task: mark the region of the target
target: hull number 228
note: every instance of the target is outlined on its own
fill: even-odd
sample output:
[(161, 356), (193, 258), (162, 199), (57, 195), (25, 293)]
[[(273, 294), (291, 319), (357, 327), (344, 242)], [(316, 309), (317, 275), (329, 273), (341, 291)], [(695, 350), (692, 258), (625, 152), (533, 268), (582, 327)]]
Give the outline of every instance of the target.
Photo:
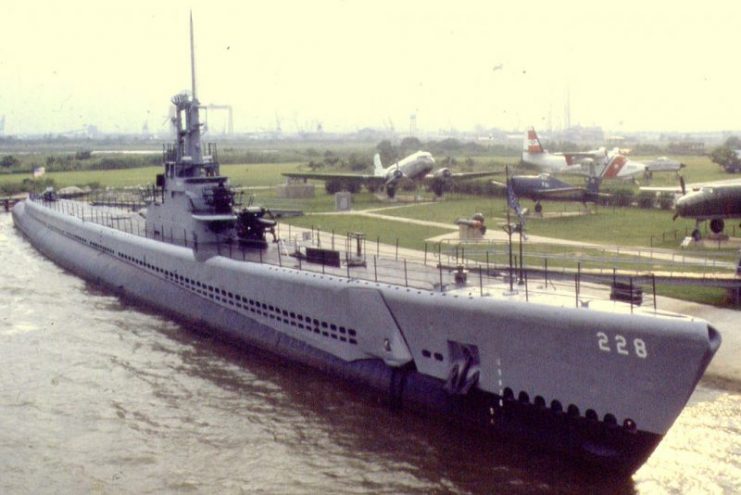
[(631, 343), (623, 335), (615, 334), (612, 339), (604, 332), (596, 332), (599, 350), (603, 352), (614, 352), (621, 355), (630, 356), (634, 356), (643, 359), (647, 358), (648, 354), (647, 346), (642, 338), (634, 338)]

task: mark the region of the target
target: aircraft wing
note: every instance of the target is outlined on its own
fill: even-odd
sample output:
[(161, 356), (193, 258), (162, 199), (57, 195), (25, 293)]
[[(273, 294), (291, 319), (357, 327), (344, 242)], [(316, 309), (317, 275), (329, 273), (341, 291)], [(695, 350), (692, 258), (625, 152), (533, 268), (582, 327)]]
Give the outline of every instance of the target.
[[(741, 186), (741, 179), (729, 179), (720, 181), (700, 182), (686, 184), (685, 188), (687, 192), (700, 190), (704, 187), (740, 186)], [(658, 186), (654, 187), (650, 186), (640, 187), (640, 191), (659, 192), (665, 192), (682, 193), (681, 185), (675, 186), (663, 186), (665, 187)]]
[(434, 174), (428, 174), (423, 178), (426, 180), (430, 180), (438, 178), (446, 179), (461, 180), (466, 180), (497, 175), (502, 173), (498, 171), (490, 171), (488, 172), (472, 172), (452, 173), (448, 173), (443, 175), (432, 173)]
[(572, 192), (586, 192), (586, 189), (582, 187), (578, 187), (574, 186), (574, 187), (548, 188), (537, 189), (533, 191), (540, 196), (549, 196), (551, 195), (556, 196), (560, 194)]
[(640, 191), (655, 192), (663, 192), (682, 193), (680, 186), (643, 186), (639, 188)]
[(647, 172), (677, 172), (686, 166), (685, 164), (675, 160), (664, 157), (652, 160), (645, 163)]
[(586, 151), (582, 152), (565, 152), (555, 153), (567, 157), (586, 158), (603, 157), (604, 153), (592, 151)]
[(501, 175), (501, 172), (471, 172), (467, 173), (455, 173), (451, 174), (451, 178), (455, 179), (464, 180), (485, 177), (497, 175)]
[(368, 174), (336, 173), (294, 172), (285, 172), (281, 174), (286, 177), (298, 179), (308, 179), (325, 181), (334, 180), (346, 180), (367, 183), (385, 183), (386, 179), (387, 178)]

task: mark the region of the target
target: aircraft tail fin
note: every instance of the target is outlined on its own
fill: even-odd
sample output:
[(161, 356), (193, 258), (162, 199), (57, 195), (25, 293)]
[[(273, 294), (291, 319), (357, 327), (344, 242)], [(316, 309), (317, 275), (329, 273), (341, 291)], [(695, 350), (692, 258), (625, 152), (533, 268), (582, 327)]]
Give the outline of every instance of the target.
[(538, 153), (544, 153), (545, 151), (540, 141), (534, 128), (530, 127), (526, 132), (524, 136), (523, 147), (523, 151), (529, 153), (533, 154)]
[(375, 153), (373, 161), (374, 165), (374, 173), (377, 175), (382, 175), (382, 171), (384, 170), (379, 153)]
[(619, 176), (620, 172), (627, 162), (625, 156), (617, 154), (609, 158), (605, 166), (601, 172), (600, 178), (615, 178)]

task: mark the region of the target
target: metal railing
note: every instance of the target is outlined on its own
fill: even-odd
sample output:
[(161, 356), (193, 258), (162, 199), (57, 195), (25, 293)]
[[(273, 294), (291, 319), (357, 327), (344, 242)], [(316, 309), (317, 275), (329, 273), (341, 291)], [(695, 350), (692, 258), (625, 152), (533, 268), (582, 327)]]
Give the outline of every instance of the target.
[[(260, 249), (235, 242), (199, 243), (185, 229), (181, 232), (147, 229), (144, 220), (140, 215), (117, 208), (91, 206), (77, 201), (62, 201), (46, 202), (36, 199), (49, 208), (94, 223), (134, 235), (191, 248), (198, 252), (209, 253), (245, 262), (268, 264), (316, 274), (391, 285), (403, 288), (465, 295), (469, 297), (508, 296), (530, 301), (534, 299), (550, 302), (560, 301), (563, 305), (588, 306), (590, 301), (613, 299), (616, 280), (614, 269), (612, 286), (588, 283), (580, 263), (575, 273), (560, 274), (549, 267), (546, 259), (544, 270), (537, 270), (532, 267), (500, 262), (491, 247), (482, 251), (487, 254), (484, 260), (473, 259), (471, 251), (439, 243), (435, 245), (437, 249), (429, 249), (427, 244), (423, 252), (401, 248), (398, 242), (387, 244), (377, 241), (364, 243), (364, 252), (358, 255), (356, 245), (347, 243), (347, 237), (310, 229), (301, 229), (288, 225), (278, 229), (278, 249)], [(309, 262), (306, 256), (306, 247), (326, 248), (338, 251), (343, 262), (338, 266)], [(632, 307), (652, 303), (655, 309), (655, 281), (642, 293), (653, 297), (633, 298), (632, 294), (639, 285), (630, 278), (629, 283), (631, 297), (623, 300)]]

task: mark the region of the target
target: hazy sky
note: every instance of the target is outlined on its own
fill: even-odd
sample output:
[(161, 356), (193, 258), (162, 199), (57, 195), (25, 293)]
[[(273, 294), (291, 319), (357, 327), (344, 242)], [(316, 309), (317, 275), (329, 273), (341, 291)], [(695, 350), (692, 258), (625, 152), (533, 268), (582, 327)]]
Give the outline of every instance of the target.
[[(197, 93), (202, 103), (233, 104), (235, 131), (273, 130), (278, 118), (284, 131), (312, 130), (319, 121), (327, 131), (344, 131), (367, 127), (383, 128), (391, 121), (398, 131), (408, 130), (410, 114), (416, 113), (419, 130), (470, 129), (478, 125), (515, 130), (531, 125), (541, 128), (562, 126), (566, 94), (570, 96), (571, 124), (600, 125), (611, 131), (653, 130), (690, 131), (741, 129), (739, 49), (741, 45), (741, 2), (708, 0), (703, 2), (653, 1), (470, 1), (336, 0), (190, 1), (65, 1), (3, 0), (0, 18), (0, 115), (6, 115), (5, 134), (71, 131), (91, 124), (106, 132), (138, 132), (146, 120), (151, 131), (160, 130), (168, 112), (169, 97), (190, 86), (188, 40), (188, 10), (193, 9), (196, 34)], [(224, 128), (224, 117), (212, 112), (212, 129)]]

